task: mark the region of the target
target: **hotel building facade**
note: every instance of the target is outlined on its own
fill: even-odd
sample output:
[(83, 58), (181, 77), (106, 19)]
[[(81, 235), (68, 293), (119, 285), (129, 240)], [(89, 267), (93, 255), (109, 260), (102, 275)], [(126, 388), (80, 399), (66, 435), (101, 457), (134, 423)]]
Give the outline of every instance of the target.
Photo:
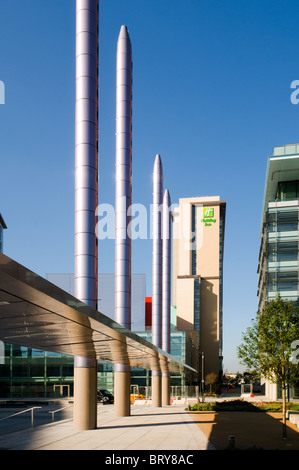
[(184, 198), (179, 200), (179, 204), (173, 212), (173, 268), (172, 272), (173, 280), (172, 284), (173, 288), (172, 303), (176, 310), (177, 330), (192, 331), (193, 335), (197, 334), (197, 341), (199, 353), (200, 376), (204, 377), (211, 372), (218, 374), (222, 372), (223, 348), (223, 257), (225, 224), (226, 202), (217, 197), (204, 197)]
[[(258, 267), (258, 311), (262, 310), (266, 302), (276, 298), (278, 293), (282, 299), (290, 300), (298, 306), (299, 294), (299, 264), (298, 260), (299, 242), (299, 144), (274, 147), (272, 156), (268, 157), (264, 194), (260, 235), (261, 239)], [(271, 399), (275, 400), (281, 397), (281, 390), (279, 385), (265, 381), (265, 393)], [(296, 387), (292, 387), (289, 391), (289, 398), (299, 398), (299, 383)]]

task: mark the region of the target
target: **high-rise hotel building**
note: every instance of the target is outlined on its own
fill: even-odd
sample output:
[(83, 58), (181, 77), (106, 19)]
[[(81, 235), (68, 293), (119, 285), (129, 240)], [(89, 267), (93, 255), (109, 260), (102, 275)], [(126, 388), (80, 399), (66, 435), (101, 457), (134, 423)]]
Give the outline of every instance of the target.
[[(258, 308), (260, 312), (267, 301), (276, 298), (278, 294), (284, 299), (293, 301), (297, 306), (299, 297), (299, 280), (298, 271), (299, 267), (298, 258), (299, 234), (299, 144), (274, 147), (273, 155), (268, 158), (262, 213), (260, 236), (261, 241), (258, 268)], [(274, 400), (280, 397), (280, 388), (266, 381), (266, 395)], [(299, 386), (290, 390), (290, 395), (296, 398), (299, 396)]]
[(225, 222), (226, 202), (217, 197), (197, 197), (180, 199), (178, 205), (173, 212), (173, 307), (176, 308), (177, 329), (187, 331), (193, 330), (198, 333), (198, 346), (200, 354), (205, 360), (199, 363), (204, 365), (204, 376), (211, 372), (218, 374), (222, 370), (223, 328), (223, 257)]

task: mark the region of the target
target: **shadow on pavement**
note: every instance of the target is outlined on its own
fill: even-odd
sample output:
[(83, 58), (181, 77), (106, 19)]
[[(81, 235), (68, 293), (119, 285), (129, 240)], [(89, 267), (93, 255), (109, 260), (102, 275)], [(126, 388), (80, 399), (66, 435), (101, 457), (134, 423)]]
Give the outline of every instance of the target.
[(237, 450), (299, 450), (299, 432), (291, 422), (287, 421), (287, 440), (282, 439), (282, 413), (278, 412), (271, 413), (260, 411), (214, 411), (210, 412), (189, 412), (192, 417), (217, 450), (225, 450), (230, 448), (231, 436), (234, 436), (234, 448)]
[[(71, 406), (64, 407), (60, 405), (45, 405), (37, 403), (33, 416), (33, 423), (32, 421), (31, 408), (35, 408), (31, 405), (27, 406), (27, 403), (21, 404), (15, 402), (10, 405), (9, 403), (5, 406), (0, 406), (0, 436), (6, 434), (24, 430), (27, 429), (36, 428), (43, 425), (72, 418), (73, 416), (73, 410)], [(55, 412), (53, 417), (52, 412)]]

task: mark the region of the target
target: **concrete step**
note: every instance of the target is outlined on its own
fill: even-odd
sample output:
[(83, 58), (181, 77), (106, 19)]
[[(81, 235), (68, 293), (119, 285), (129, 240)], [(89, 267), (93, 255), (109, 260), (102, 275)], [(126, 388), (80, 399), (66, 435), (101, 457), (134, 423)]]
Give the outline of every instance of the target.
[(287, 419), (298, 428), (299, 428), (299, 411), (288, 410), (287, 413)]

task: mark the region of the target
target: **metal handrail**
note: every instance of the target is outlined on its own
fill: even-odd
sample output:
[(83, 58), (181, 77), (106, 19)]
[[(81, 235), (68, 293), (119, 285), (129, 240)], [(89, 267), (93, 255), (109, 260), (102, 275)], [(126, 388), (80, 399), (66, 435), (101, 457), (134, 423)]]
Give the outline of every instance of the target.
[(48, 412), (51, 413), (52, 413), (52, 422), (54, 422), (54, 415), (55, 413), (63, 410), (72, 406), (73, 405), (70, 405), (66, 406), (57, 410), (51, 411)]
[(31, 426), (34, 427), (34, 410), (36, 409), (40, 409), (43, 407), (32, 407), (32, 408), (21, 411), (22, 412), (15, 413), (11, 415), (4, 418), (1, 418), (0, 421), (8, 419), (21, 414), (31, 411)]

